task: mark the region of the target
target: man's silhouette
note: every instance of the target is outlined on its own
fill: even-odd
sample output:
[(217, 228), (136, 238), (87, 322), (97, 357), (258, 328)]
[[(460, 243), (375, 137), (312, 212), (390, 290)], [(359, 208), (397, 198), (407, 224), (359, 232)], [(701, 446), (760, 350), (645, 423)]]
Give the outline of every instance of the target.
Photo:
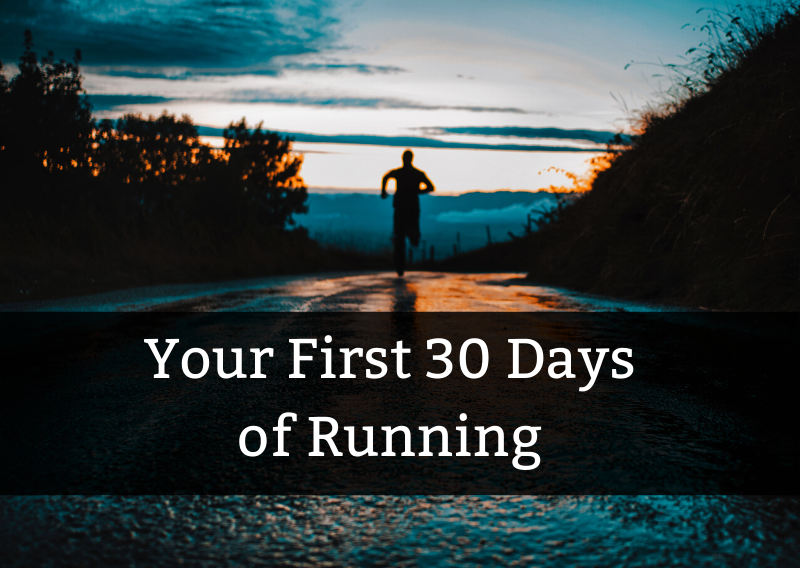
[[(395, 266), (399, 277), (403, 275), (405, 262), (405, 242), (406, 236), (414, 247), (418, 245), (420, 238), (419, 220), (420, 214), (419, 194), (434, 192), (434, 186), (425, 173), (412, 166), (413, 154), (409, 149), (402, 154), (403, 167), (390, 171), (383, 177), (382, 184), (381, 197), (385, 199), (388, 195), (386, 189), (388, 179), (396, 179), (396, 189), (393, 200), (394, 214), (394, 222)], [(424, 185), (424, 190), (420, 187)]]

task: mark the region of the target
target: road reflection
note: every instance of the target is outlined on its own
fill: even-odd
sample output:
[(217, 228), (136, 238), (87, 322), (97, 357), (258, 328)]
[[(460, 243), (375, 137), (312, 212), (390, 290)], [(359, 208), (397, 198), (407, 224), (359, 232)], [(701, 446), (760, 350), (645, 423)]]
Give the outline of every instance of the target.
[(442, 565), (462, 566), (658, 565), (794, 565), (800, 551), (796, 535), (798, 499), (719, 496), (693, 496), (429, 497), (366, 496), (362, 497), (165, 496), (119, 497), (90, 497), (0, 498), (0, 517), (7, 536), (4, 547), (14, 544), (16, 565), (32, 565), (57, 558), (66, 565), (126, 563), (135, 556), (139, 564), (172, 566), (176, 564), (234, 565), (329, 566), (354, 565), (397, 566)]
[(411, 281), (404, 278), (395, 278), (393, 284), (395, 300), (392, 307), (392, 311), (397, 312), (413, 312), (418, 311), (417, 304), (418, 296), (415, 284)]
[(59, 300), (8, 304), (0, 305), (0, 311), (112, 312), (117, 311), (231, 311), (279, 312), (298, 311), (351, 311), (374, 312), (397, 311), (471, 312), (520, 311), (684, 311), (680, 308), (624, 301), (578, 293), (573, 291), (534, 285), (516, 273), (464, 274), (429, 272), (413, 272), (400, 279), (392, 273), (364, 272), (353, 274), (324, 274), (260, 279), (191, 285), (149, 287)]

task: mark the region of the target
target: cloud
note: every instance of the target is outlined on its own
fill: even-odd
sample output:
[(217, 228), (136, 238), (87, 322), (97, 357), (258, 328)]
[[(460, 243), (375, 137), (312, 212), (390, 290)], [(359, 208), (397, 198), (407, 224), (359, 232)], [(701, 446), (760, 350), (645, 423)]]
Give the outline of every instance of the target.
[(211, 70), (193, 69), (185, 67), (141, 67), (119, 66), (83, 66), (84, 70), (89, 73), (118, 77), (177, 80), (186, 80), (210, 75), (221, 76), (236, 74), (241, 75), (245, 74), (276, 77), (283, 75), (287, 71), (293, 71), (317, 73), (332, 73), (351, 72), (368, 75), (385, 74), (396, 74), (408, 71), (404, 68), (386, 65), (373, 65), (362, 63), (327, 62), (321, 63), (304, 63), (289, 61), (281, 61), (287, 58), (281, 57), (269, 62), (247, 67), (239, 67), (229, 70), (217, 68)]
[(211, 96), (184, 97), (186, 98), (147, 97), (140, 95), (109, 94), (97, 95), (89, 94), (92, 100), (103, 97), (110, 101), (122, 97), (131, 97), (131, 104), (160, 104), (164, 102), (181, 100), (194, 102), (207, 101), (222, 103), (237, 103), (290, 105), (335, 108), (400, 109), (423, 110), (453, 110), (475, 112), (522, 114), (528, 114), (528, 111), (514, 107), (471, 106), (428, 104), (410, 100), (397, 98), (310, 95), (306, 94), (276, 91), (265, 89), (239, 89), (219, 93)]
[[(448, 142), (430, 138), (402, 136), (385, 136), (361, 134), (327, 135), (291, 132), (281, 132), (299, 142), (343, 144), (368, 145), (413, 148), (477, 149), (484, 150), (539, 152), (597, 152), (597, 149), (582, 148), (565, 146), (551, 146), (527, 144), (493, 144)], [(223, 129), (205, 126), (198, 126), (199, 135), (208, 136), (222, 136)]]
[(128, 76), (158, 76), (165, 67), (186, 67), (197, 73), (231, 73), (239, 70), (275, 72), (274, 58), (317, 53), (338, 41), (338, 22), (330, 1), (326, 0), (193, 0), (162, 2), (139, 2), (135, 0), (3, 0), (0, 21), (0, 58), (13, 61), (21, 55), (23, 30), (32, 29), (36, 49), (43, 54), (52, 49), (59, 57), (70, 58), (78, 47), (87, 65), (117, 67)]
[[(559, 139), (606, 144), (617, 134), (613, 132), (582, 129), (564, 129), (552, 127), (537, 128), (529, 127), (509, 127), (427, 127), (419, 129), (425, 134), (431, 136), (460, 135), (467, 135), (512, 138), (537, 139)], [(623, 143), (630, 143), (630, 137), (623, 135), (622, 139)]]
[[(181, 98), (118, 94), (89, 95), (92, 101), (98, 100), (95, 108), (107, 109), (125, 104), (159, 104), (172, 101), (211, 101), (219, 103), (236, 103), (290, 105), (335, 108), (400, 109), (423, 110), (452, 110), (476, 112), (527, 114), (525, 110), (514, 107), (471, 106), (428, 104), (410, 100), (397, 98), (309, 95), (309, 94), (274, 91), (267, 89), (239, 89), (219, 93), (212, 96), (185, 97)], [(127, 97), (131, 102), (110, 105), (109, 101), (123, 100)]]
[(163, 104), (171, 101), (172, 99), (166, 97), (146, 95), (108, 94), (94, 94), (88, 95), (88, 99), (91, 104), (94, 111), (101, 111), (112, 110), (131, 105), (148, 105)]
[(454, 110), (474, 112), (481, 112), (527, 114), (525, 110), (514, 107), (471, 106), (428, 104), (399, 98), (385, 97), (362, 97), (328, 96), (297, 94), (288, 94), (262, 89), (241, 89), (221, 95), (225, 102), (263, 103), (312, 106), (322, 106), (332, 108), (362, 108), (385, 109), (438, 110)]
[(83, 65), (82, 70), (86, 73), (90, 73), (115, 77), (123, 77), (139, 79), (157, 79), (184, 80), (192, 78), (196, 75), (191, 69), (178, 67), (135, 68), (124, 66), (87, 66)]
[(283, 65), (283, 69), (306, 71), (336, 72), (345, 71), (351, 71), (363, 74), (394, 74), (408, 71), (404, 68), (393, 66), (379, 66), (360, 63), (290, 63)]

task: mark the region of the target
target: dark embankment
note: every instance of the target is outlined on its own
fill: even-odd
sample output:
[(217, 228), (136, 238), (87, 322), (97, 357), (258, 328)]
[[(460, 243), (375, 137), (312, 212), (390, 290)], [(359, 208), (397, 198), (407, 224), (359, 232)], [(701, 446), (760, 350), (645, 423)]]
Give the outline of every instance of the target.
[(532, 281), (596, 293), (732, 310), (800, 310), (800, 144), (800, 20), (795, 9), (758, 34), (756, 29), (747, 45), (717, 73), (709, 73), (702, 87), (665, 107), (641, 115), (642, 134), (630, 148), (618, 154), (609, 168), (597, 175), (591, 191), (563, 212), (559, 219), (527, 238), (481, 251), (458, 260), (459, 267), (527, 270)]

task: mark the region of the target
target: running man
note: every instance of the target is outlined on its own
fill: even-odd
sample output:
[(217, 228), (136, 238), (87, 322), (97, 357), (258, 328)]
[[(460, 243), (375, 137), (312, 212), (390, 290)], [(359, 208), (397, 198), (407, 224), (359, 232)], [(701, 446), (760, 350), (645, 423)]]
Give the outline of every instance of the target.
[(412, 166), (413, 154), (409, 149), (402, 154), (403, 167), (388, 172), (383, 178), (382, 182), (381, 197), (385, 199), (388, 195), (386, 188), (389, 179), (396, 179), (396, 189), (393, 200), (394, 214), (394, 255), (395, 265), (398, 276), (403, 276), (404, 272), (406, 252), (405, 238), (408, 238), (412, 246), (417, 247), (421, 236), (419, 226), (420, 211), (419, 194), (428, 193), (435, 191), (432, 183), (424, 172)]

